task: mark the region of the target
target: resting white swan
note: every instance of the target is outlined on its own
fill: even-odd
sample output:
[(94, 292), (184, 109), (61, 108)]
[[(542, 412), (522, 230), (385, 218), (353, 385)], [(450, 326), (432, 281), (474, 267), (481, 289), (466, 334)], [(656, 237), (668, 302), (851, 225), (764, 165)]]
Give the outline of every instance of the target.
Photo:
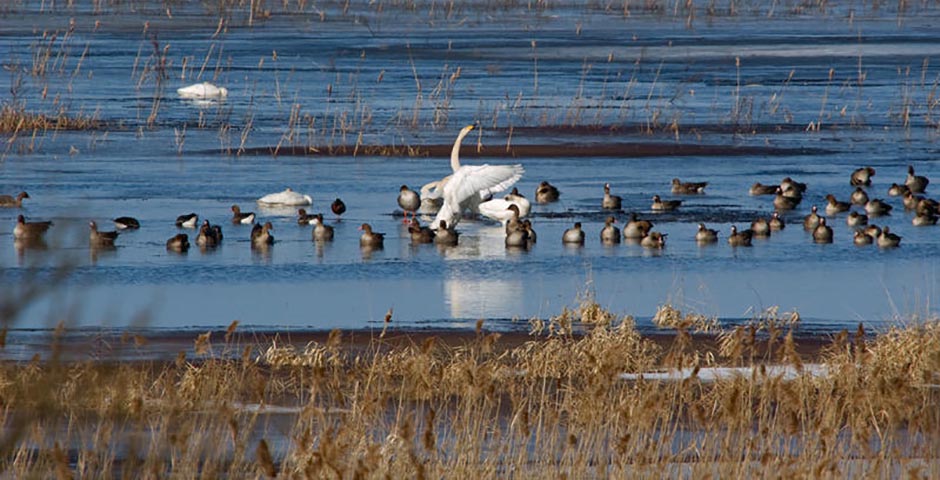
[(274, 193), (266, 195), (257, 200), (257, 203), (264, 206), (299, 206), (312, 205), (313, 201), (311, 196), (302, 194), (295, 192), (290, 188), (286, 188), (283, 192)]
[(524, 217), (529, 211), (523, 211), (522, 206), (512, 200), (508, 200), (509, 196), (505, 198), (496, 198), (479, 204), (479, 213), (486, 217), (500, 222), (504, 226), (514, 215), (509, 208), (510, 205), (517, 205), (520, 217)]
[(208, 82), (204, 82), (180, 88), (177, 91), (178, 95), (185, 98), (198, 99), (221, 98), (227, 97), (228, 90), (223, 87), (218, 87)]
[(462, 211), (467, 208), (477, 212), (482, 199), (497, 192), (507, 189), (519, 180), (524, 172), (522, 165), (460, 165), (459, 152), (462, 139), (475, 127), (471, 125), (462, 129), (454, 144), (451, 155), (451, 166), (454, 173), (449, 177), (441, 180), (443, 187), (442, 195), (444, 202), (432, 224), (432, 228), (437, 228), (443, 219), (451, 228), (459, 222)]

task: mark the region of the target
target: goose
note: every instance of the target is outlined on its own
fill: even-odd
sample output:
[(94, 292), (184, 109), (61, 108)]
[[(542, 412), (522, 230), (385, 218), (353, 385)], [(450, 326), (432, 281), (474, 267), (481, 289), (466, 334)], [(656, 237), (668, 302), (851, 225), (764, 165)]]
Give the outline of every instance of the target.
[(419, 213), (430, 214), (436, 214), (440, 209), (443, 204), (443, 187), (441, 181), (433, 181), (435, 182), (430, 182), (421, 187), (420, 191), (421, 205), (419, 208)]
[(819, 219), (819, 223), (813, 231), (812, 235), (815, 243), (824, 243), (828, 244), (833, 242), (833, 233), (832, 228), (827, 225), (825, 217), (822, 217)]
[(905, 210), (914, 210), (917, 206), (920, 200), (926, 198), (920, 195), (916, 195), (910, 191), (908, 191), (903, 194), (902, 202)]
[(936, 214), (940, 209), (940, 204), (936, 200), (925, 198), (920, 200), (917, 204), (914, 209), (917, 214)]
[(455, 246), (458, 244), (459, 234), (454, 228), (448, 226), (443, 219), (439, 224), (437, 231), (434, 237), (434, 243), (446, 246)]
[(811, 213), (805, 216), (803, 222), (803, 226), (804, 230), (811, 231), (815, 229), (818, 225), (821, 217), (818, 215), (818, 211), (817, 206), (813, 205), (811, 208)]
[(548, 182), (546, 181), (542, 181), (537, 188), (535, 194), (535, 198), (536, 202), (541, 204), (555, 202), (559, 200), (560, 194), (559, 190)]
[(869, 201), (869, 197), (866, 191), (860, 187), (856, 187), (855, 191), (851, 195), (850, 200), (852, 204), (857, 205), (863, 206)]
[(774, 195), (779, 187), (775, 185), (764, 185), (756, 181), (750, 188), (748, 193), (752, 196), (769, 195)]
[(604, 228), (601, 230), (600, 235), (601, 242), (605, 244), (615, 244), (620, 243), (620, 230), (615, 226), (616, 220), (614, 216), (608, 216), (606, 219)]
[(728, 242), (732, 247), (745, 246), (749, 247), (752, 246), (752, 237), (753, 233), (749, 230), (738, 232), (736, 226), (732, 226), (728, 239)]
[(221, 231), (221, 227), (214, 228), (210, 224), (208, 220), (205, 220), (201, 226), (196, 238), (196, 244), (201, 247), (214, 247), (219, 245), (222, 239)]
[(432, 243), (434, 239), (434, 231), (427, 227), (421, 226), (419, 222), (416, 218), (410, 220), (408, 228), (412, 244), (419, 244)]
[(772, 231), (780, 231), (784, 229), (786, 225), (782, 218), (780, 217), (779, 213), (775, 211), (772, 214), (769, 224)]
[(782, 190), (786, 191), (792, 189), (797, 192), (801, 195), (807, 190), (807, 184), (795, 181), (790, 177), (788, 176), (781, 180), (780, 186)]
[(132, 230), (139, 229), (140, 225), (139, 221), (135, 218), (126, 216), (116, 218), (112, 220), (118, 230)]
[(440, 220), (445, 220), (447, 225), (455, 227), (460, 220), (463, 210), (468, 209), (478, 213), (478, 207), (482, 199), (488, 196), (504, 190), (516, 183), (525, 171), (521, 165), (461, 165), (459, 155), (461, 143), (468, 133), (476, 127), (469, 125), (461, 130), (454, 143), (451, 154), (451, 163), (452, 173), (449, 178), (443, 179), (443, 204), (436, 216), (432, 225), (436, 228), (440, 225)]
[(847, 202), (842, 202), (837, 200), (835, 196), (831, 194), (827, 194), (825, 198), (827, 199), (827, 205), (825, 211), (828, 216), (832, 216), (849, 210), (852, 206)]
[(932, 213), (928, 212), (918, 213), (912, 220), (912, 226), (929, 226), (936, 225), (938, 220), (938, 216)]
[(98, 231), (96, 222), (92, 221), (89, 224), (90, 229), (89, 238), (91, 247), (113, 247), (115, 242), (119, 235), (119, 232), (115, 231), (108, 231), (100, 232)]
[(908, 165), (908, 174), (904, 184), (914, 193), (924, 193), (929, 183), (929, 179), (924, 176), (915, 175), (914, 168), (912, 165)]
[(504, 197), (504, 201), (505, 200), (514, 204), (519, 208), (520, 217), (525, 217), (529, 215), (531, 208), (531, 203), (519, 192), (517, 188), (514, 187), (510, 193)]
[(604, 187), (604, 196), (602, 202), (602, 208), (610, 210), (620, 210), (621, 208), (622, 200), (620, 196), (612, 195), (610, 193), (610, 184), (605, 182)]
[(753, 232), (753, 236), (762, 237), (769, 237), (771, 234), (771, 230), (770, 223), (766, 219), (761, 217), (762, 218), (758, 218), (751, 223), (751, 231)]
[(639, 220), (636, 213), (631, 213), (630, 218), (623, 230), (623, 236), (627, 239), (641, 239), (647, 235), (653, 226), (652, 222), (645, 220)]
[(531, 244), (529, 240), (529, 232), (521, 226), (513, 230), (506, 235), (504, 243), (507, 248), (528, 249)]
[(519, 216), (519, 211), (518, 206), (514, 204), (510, 204), (505, 211), (510, 215), (510, 217), (507, 222), (504, 223), (504, 228), (507, 233), (522, 226)]
[(179, 215), (176, 220), (175, 225), (180, 228), (195, 228), (198, 221), (198, 215), (194, 213)]
[(309, 195), (301, 194), (288, 187), (284, 191), (268, 194), (258, 199), (257, 203), (262, 206), (308, 206), (313, 204), (313, 198)]
[[(801, 201), (801, 198), (788, 196), (784, 194), (784, 190), (778, 187), (777, 192), (774, 198), (773, 204), (776, 210), (791, 210), (796, 208)], [(787, 191), (794, 191), (792, 188)]]
[(27, 192), (22, 191), (14, 197), (9, 195), (0, 195), (0, 207), (9, 208), (21, 208), (23, 199), (30, 198)]
[(715, 243), (718, 239), (718, 231), (716, 230), (707, 228), (704, 223), (699, 223), (697, 233), (696, 231), (695, 239), (697, 243), (702, 244)]
[(421, 206), (421, 198), (418, 193), (412, 190), (406, 185), (401, 185), (397, 199), (397, 202), (404, 212), (404, 216), (403, 223), (408, 223), (408, 214), (411, 213), (412, 220)]
[(312, 237), (314, 241), (321, 242), (332, 241), (334, 237), (334, 227), (323, 224), (323, 215), (319, 213), (315, 215), (311, 224), (315, 226), (312, 233)]
[(864, 231), (858, 230), (854, 232), (853, 239), (853, 243), (860, 246), (869, 245), (873, 244), (873, 238), (865, 233)]
[(315, 215), (308, 213), (305, 209), (301, 208), (302, 209), (298, 209), (298, 216), (297, 221), (298, 225), (312, 225)]
[(194, 99), (206, 99), (223, 98), (227, 97), (228, 91), (225, 87), (220, 87), (208, 82), (202, 82), (185, 87), (179, 88), (178, 87), (177, 92), (180, 97)]
[(651, 210), (660, 212), (665, 211), (673, 211), (677, 209), (681, 206), (682, 200), (662, 200), (659, 195), (654, 195), (652, 198)]
[(780, 187), (781, 193), (784, 197), (795, 200), (797, 204), (802, 200), (803, 196), (803, 191), (790, 185), (784, 187)]
[(18, 215), (17, 222), (13, 232), (15, 240), (40, 240), (53, 224), (51, 221), (26, 222), (24, 215)]
[(363, 232), (360, 238), (360, 246), (368, 248), (383, 248), (384, 244), (384, 234), (382, 233), (373, 232), (371, 225), (364, 223), (358, 228)]
[(189, 250), (190, 245), (187, 234), (183, 233), (174, 236), (167, 240), (166, 245), (166, 250), (175, 252), (179, 253), (183, 253)]
[(865, 234), (873, 238), (876, 238), (881, 235), (882, 229), (876, 225), (872, 224), (873, 225), (869, 225), (863, 230)]
[(857, 169), (852, 172), (850, 179), (850, 185), (855, 186), (871, 186), (871, 177), (875, 176), (875, 169), (871, 167), (865, 166)]
[(877, 237), (877, 245), (882, 248), (889, 248), (898, 247), (901, 241), (901, 237), (893, 233), (891, 233), (888, 226), (885, 226)]
[(912, 189), (905, 185), (900, 185), (896, 183), (892, 183), (887, 192), (888, 196), (903, 196)]
[(671, 192), (674, 194), (703, 194), (705, 189), (708, 185), (708, 182), (682, 182), (677, 178), (673, 178), (671, 184)]
[(662, 233), (653, 231), (643, 238), (640, 243), (644, 248), (659, 249), (664, 247), (667, 234)]
[(340, 198), (336, 198), (331, 205), (331, 211), (339, 218), (342, 214), (346, 212), (346, 206), (344, 202)]
[(872, 216), (878, 216), (889, 215), (893, 207), (880, 199), (872, 199), (866, 204), (865, 209), (868, 214)]
[(846, 220), (847, 225), (852, 227), (863, 226), (867, 225), (868, 221), (868, 217), (867, 215), (852, 211), (847, 217)]
[(233, 224), (253, 224), (255, 219), (255, 213), (251, 212), (242, 212), (238, 205), (232, 205), (231, 210), (233, 212), (232, 221)]
[(273, 244), (275, 239), (273, 235), (269, 232), (274, 229), (271, 222), (265, 222), (263, 225), (255, 223), (250, 234), (250, 238), (252, 247), (261, 247)]
[(582, 229), (582, 225), (581, 222), (576, 222), (573, 227), (568, 229), (564, 231), (562, 238), (562, 243), (572, 245), (583, 245), (585, 240), (585, 233)]
[(527, 219), (522, 222), (522, 227), (527, 233), (527, 239), (530, 244), (533, 244), (537, 242), (537, 234), (532, 225), (531, 220)]

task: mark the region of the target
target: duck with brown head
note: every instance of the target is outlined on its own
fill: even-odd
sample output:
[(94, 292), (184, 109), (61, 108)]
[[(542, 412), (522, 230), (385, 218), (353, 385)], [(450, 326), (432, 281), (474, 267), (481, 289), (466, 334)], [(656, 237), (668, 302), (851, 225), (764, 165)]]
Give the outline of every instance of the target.
[(749, 247), (752, 246), (752, 240), (753, 232), (750, 230), (746, 230), (739, 232), (736, 227), (737, 226), (732, 226), (728, 239), (728, 242), (732, 247), (745, 246)]
[(855, 186), (870, 186), (872, 181), (871, 177), (875, 176), (875, 169), (867, 166), (859, 168), (852, 172), (850, 179), (850, 185)]
[(167, 240), (166, 245), (166, 250), (169, 251), (179, 253), (184, 253), (188, 251), (190, 247), (190, 243), (187, 234), (182, 233), (174, 236)]
[(23, 215), (18, 215), (16, 225), (13, 232), (15, 240), (36, 240), (41, 239), (53, 224), (51, 221), (27, 222)]
[(383, 248), (384, 244), (384, 233), (373, 232), (371, 225), (367, 223), (363, 223), (358, 229), (363, 232), (360, 237), (360, 246), (370, 248)]
[(455, 246), (458, 244), (459, 234), (454, 228), (447, 225), (445, 220), (441, 220), (438, 226), (438, 228), (434, 237), (434, 243), (446, 246)]
[(659, 195), (654, 195), (652, 198), (651, 210), (655, 212), (670, 211), (677, 210), (681, 206), (682, 202), (681, 200), (662, 200)]
[(253, 248), (261, 247), (271, 245), (275, 242), (274, 236), (270, 232), (274, 230), (271, 222), (265, 222), (263, 225), (259, 224), (255, 224), (252, 229), (250, 236), (251, 244)]
[(827, 225), (825, 217), (820, 217), (819, 223), (813, 231), (812, 235), (815, 243), (826, 244), (833, 243), (833, 232), (832, 228)]
[(701, 245), (713, 243), (717, 242), (718, 238), (718, 231), (716, 230), (707, 228), (704, 223), (699, 223), (697, 231), (695, 237), (696, 242)]
[(198, 215), (195, 213), (190, 213), (188, 214), (184, 214), (177, 217), (175, 224), (178, 228), (195, 228), (198, 222)]
[(608, 245), (620, 243), (620, 230), (614, 225), (616, 222), (616, 218), (612, 216), (608, 216), (605, 221), (605, 225), (600, 233), (601, 242)]
[(297, 221), (298, 225), (312, 225), (315, 215), (309, 214), (305, 209), (301, 208), (302, 209), (298, 209), (298, 216)]
[(313, 224), (314, 228), (312, 234), (313, 240), (319, 242), (328, 242), (333, 240), (334, 236), (334, 227), (323, 224), (323, 215), (319, 213), (314, 216)]
[(583, 245), (585, 240), (585, 233), (582, 229), (582, 225), (581, 222), (576, 222), (572, 228), (565, 230), (562, 240), (563, 244), (572, 245)]
[(90, 231), (89, 236), (90, 245), (94, 248), (107, 247), (113, 247), (120, 233), (116, 231), (98, 231), (96, 222), (92, 221), (89, 224)]
[(708, 186), (708, 182), (682, 182), (677, 178), (673, 178), (671, 184), (671, 192), (676, 195), (685, 194), (705, 194), (704, 190)]
[(331, 205), (331, 211), (336, 215), (337, 219), (344, 213), (346, 212), (347, 208), (344, 202), (340, 198), (336, 198)]
[(5, 208), (21, 208), (23, 199), (30, 198), (27, 192), (23, 191), (14, 197), (9, 195), (0, 195), (0, 207)]
[(536, 202), (541, 204), (555, 202), (559, 200), (560, 194), (559, 190), (548, 182), (546, 181), (542, 181), (537, 188), (535, 194), (535, 198)]
[(232, 205), (231, 210), (233, 212), (232, 221), (233, 224), (250, 224), (254, 223), (255, 218), (255, 214), (252, 212), (241, 212), (239, 205)]
[(915, 175), (914, 167), (911, 165), (908, 166), (908, 174), (904, 184), (914, 193), (924, 193), (929, 183), (929, 179), (925, 176)]
[(417, 218), (411, 218), (408, 228), (412, 244), (422, 244), (433, 243), (435, 234), (433, 230), (425, 226), (421, 226)]
[(418, 193), (412, 190), (406, 185), (401, 185), (397, 199), (397, 203), (402, 209), (404, 213), (403, 223), (409, 223), (408, 215), (411, 214), (413, 220), (416, 214), (416, 213), (421, 206), (421, 199)]
[(611, 188), (609, 183), (604, 183), (604, 195), (602, 201), (602, 208), (609, 210), (621, 210), (622, 200), (620, 196), (610, 194)]

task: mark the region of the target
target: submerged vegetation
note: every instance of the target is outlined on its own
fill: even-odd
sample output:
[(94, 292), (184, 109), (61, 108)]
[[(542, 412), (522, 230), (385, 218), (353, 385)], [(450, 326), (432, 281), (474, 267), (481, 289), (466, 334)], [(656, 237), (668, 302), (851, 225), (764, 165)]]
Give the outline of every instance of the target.
[[(799, 353), (787, 320), (772, 313), (722, 335), (718, 352), (680, 325), (671, 343), (655, 342), (638, 334), (630, 318), (620, 319), (589, 301), (546, 322), (535, 322), (529, 338), (508, 342), (478, 326), (476, 338), (461, 343), (429, 337), (416, 342), (383, 332), (364, 342), (350, 342), (339, 332), (301, 347), (280, 341), (244, 346), (234, 324), (217, 343), (209, 334), (199, 336), (193, 349), (173, 361), (64, 361), (58, 341), (43, 358), (0, 364), (0, 389), (5, 427), (2, 442), (4, 471), (18, 477), (124, 476), (171, 477), (259, 476), (293, 478), (448, 478), (650, 476), (668, 475), (742, 477), (938, 476), (936, 439), (940, 432), (940, 398), (937, 388), (940, 365), (940, 323), (897, 328), (874, 337), (843, 332), (812, 354)], [(623, 374), (679, 369), (692, 373), (673, 382)], [(716, 365), (743, 366), (739, 374), (705, 375)], [(146, 339), (130, 336), (123, 341), (144, 346)], [(787, 365), (785, 374), (771, 368), (772, 364)], [(682, 317), (680, 312), (664, 312), (663, 316)]]

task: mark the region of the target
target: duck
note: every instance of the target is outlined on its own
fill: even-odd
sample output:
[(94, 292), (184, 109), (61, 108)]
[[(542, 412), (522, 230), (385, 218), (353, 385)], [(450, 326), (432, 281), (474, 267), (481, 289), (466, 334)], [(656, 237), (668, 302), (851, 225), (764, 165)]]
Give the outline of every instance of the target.
[(256, 202), (262, 206), (308, 206), (313, 204), (313, 200), (311, 196), (293, 191), (289, 186), (284, 191), (268, 194), (260, 198)]
[(113, 219), (113, 223), (118, 230), (135, 230), (140, 228), (140, 222), (135, 218), (127, 216), (124, 216)]
[(853, 239), (853, 243), (858, 246), (871, 245), (873, 242), (873, 238), (865, 233), (865, 232), (861, 230), (854, 231)]
[(695, 239), (697, 243), (702, 244), (715, 243), (718, 239), (718, 231), (716, 230), (707, 228), (704, 223), (699, 223), (697, 233), (696, 231)]
[(180, 228), (195, 228), (197, 224), (198, 220), (198, 216), (195, 212), (178, 216), (175, 222), (175, 225)]
[(780, 216), (778, 212), (774, 211), (771, 216), (769, 223), (770, 229), (773, 231), (780, 231), (785, 229), (786, 224)]
[(878, 216), (889, 215), (893, 207), (880, 199), (872, 199), (866, 204), (865, 209), (868, 214), (872, 216)]
[(837, 200), (835, 196), (831, 194), (827, 194), (825, 198), (827, 199), (826, 213), (829, 217), (849, 210), (852, 206), (847, 202), (842, 202)]
[(620, 230), (614, 225), (616, 222), (616, 218), (612, 216), (608, 216), (605, 221), (605, 225), (600, 233), (601, 242), (605, 244), (615, 244), (620, 243)]
[(623, 235), (625, 239), (641, 239), (649, 234), (653, 226), (652, 222), (645, 220), (640, 220), (636, 214), (637, 213), (631, 213), (630, 218), (623, 230)]
[(522, 227), (527, 233), (527, 239), (530, 244), (533, 244), (537, 242), (537, 234), (532, 225), (531, 220), (527, 219), (522, 222)]
[(507, 248), (527, 249), (531, 246), (531, 242), (529, 240), (528, 231), (520, 225), (521, 226), (507, 233), (504, 243)]
[(200, 228), (196, 238), (196, 244), (201, 247), (214, 247), (220, 245), (222, 238), (221, 227), (213, 227), (208, 220), (204, 220), (204, 221)]
[(654, 195), (652, 198), (651, 210), (656, 211), (673, 211), (677, 209), (681, 206), (682, 200), (662, 200), (659, 195)]
[(323, 242), (332, 241), (334, 237), (334, 227), (323, 224), (323, 215), (319, 213), (314, 216), (311, 224), (315, 226), (312, 232), (312, 237), (314, 241)]
[(815, 243), (833, 243), (833, 233), (832, 228), (827, 225), (825, 217), (821, 217), (817, 226), (813, 231), (812, 235)]
[(255, 212), (242, 212), (238, 205), (231, 205), (231, 211), (233, 212), (232, 221), (233, 224), (253, 224), (255, 219)]
[(866, 191), (860, 187), (856, 187), (856, 188), (851, 195), (850, 200), (852, 204), (864, 206), (868, 201), (869, 197)]
[(229, 91), (224, 87), (219, 87), (209, 82), (203, 82), (179, 88), (178, 87), (177, 92), (180, 97), (192, 99), (217, 99), (227, 97)]
[(19, 240), (40, 240), (54, 223), (50, 221), (27, 222), (23, 215), (18, 215), (17, 219), (17, 223), (13, 230), (14, 239)]
[(938, 220), (938, 216), (932, 213), (928, 212), (924, 212), (922, 213), (918, 213), (912, 220), (912, 226), (929, 226), (936, 225)]
[(891, 233), (888, 226), (885, 226), (877, 237), (877, 245), (882, 248), (891, 248), (898, 247), (901, 241), (901, 237), (893, 233)]
[(771, 234), (771, 230), (769, 222), (763, 218), (758, 218), (751, 223), (751, 231), (753, 232), (753, 236), (760, 237), (769, 237)]
[(920, 195), (916, 195), (910, 191), (908, 191), (903, 194), (902, 202), (905, 210), (914, 210), (917, 206), (920, 200), (926, 198)]
[(785, 195), (783, 189), (778, 188), (773, 203), (775, 210), (790, 210), (794, 209), (798, 206), (802, 199)]
[(915, 207), (915, 213), (920, 214), (936, 214), (940, 209), (940, 204), (936, 200), (925, 198), (919, 201)]
[(102, 232), (98, 231), (96, 222), (92, 221), (89, 224), (90, 231), (89, 235), (90, 245), (93, 247), (113, 247), (120, 233), (116, 231), (104, 231)]
[(905, 185), (900, 185), (896, 183), (892, 183), (887, 192), (888, 196), (903, 196), (912, 189)]
[(795, 181), (790, 177), (788, 176), (781, 180), (780, 186), (782, 190), (786, 191), (791, 189), (797, 192), (801, 195), (807, 190), (807, 184)]
[(803, 224), (804, 230), (811, 231), (815, 229), (818, 225), (821, 218), (818, 214), (818, 210), (816, 205), (811, 206), (811, 213), (804, 217)]
[(664, 247), (666, 242), (666, 238), (667, 234), (659, 233), (661, 232), (651, 231), (647, 236), (642, 239), (640, 243), (644, 248), (659, 249)]
[(272, 222), (266, 222), (262, 225), (259, 223), (254, 224), (251, 231), (250, 236), (252, 247), (258, 247), (274, 244), (274, 236), (269, 232), (273, 230)]
[(461, 219), (463, 211), (467, 209), (476, 213), (479, 205), (484, 198), (507, 189), (513, 185), (521, 178), (525, 171), (521, 164), (509, 165), (462, 165), (459, 156), (461, 144), (466, 135), (475, 128), (475, 125), (468, 125), (461, 130), (456, 139), (452, 148), (450, 161), (452, 174), (441, 181), (443, 185), (442, 195), (444, 200), (443, 204), (432, 223), (432, 228), (438, 228), (440, 220), (445, 220), (447, 225), (455, 227)]
[(360, 237), (360, 246), (370, 248), (383, 248), (384, 244), (384, 234), (382, 233), (373, 232), (371, 225), (367, 223), (363, 223), (358, 229), (363, 232)]
[(21, 190), (15, 197), (8, 195), (0, 195), (0, 207), (5, 208), (22, 208), (22, 201), (25, 199), (30, 198), (27, 192)]
[(865, 234), (873, 238), (877, 238), (881, 234), (882, 230), (879, 226), (873, 224), (869, 225), (863, 230)]
[(914, 193), (924, 193), (929, 183), (929, 179), (924, 176), (915, 175), (914, 167), (911, 165), (908, 166), (908, 174), (904, 184)]
[(677, 178), (673, 178), (671, 182), (671, 192), (674, 194), (703, 194), (705, 189), (708, 185), (708, 182), (682, 182)]
[(515, 186), (510, 193), (504, 197), (505, 201), (515, 204), (519, 209), (519, 213), (520, 217), (525, 217), (529, 215), (531, 208), (531, 203), (520, 193)]
[(301, 208), (302, 209), (298, 209), (298, 216), (297, 221), (298, 225), (308, 225), (312, 224), (315, 215), (308, 213), (305, 209)]
[(753, 233), (749, 230), (738, 232), (737, 227), (732, 225), (728, 240), (728, 242), (732, 247), (745, 246), (749, 247), (752, 246), (752, 237)]
[(581, 222), (575, 222), (573, 227), (565, 230), (562, 237), (562, 243), (568, 245), (583, 245), (585, 241), (585, 232), (583, 231)]
[(421, 226), (419, 222), (415, 217), (410, 222), (408, 229), (412, 244), (420, 244), (433, 243), (435, 234), (433, 230), (427, 227)]
[(871, 167), (867, 166), (856, 169), (852, 173), (850, 179), (850, 185), (855, 186), (871, 186), (871, 177), (875, 176), (875, 169)]
[(345, 204), (340, 198), (336, 198), (331, 205), (331, 211), (339, 218), (342, 214), (346, 212), (347, 209)]
[(410, 213), (414, 219), (414, 217), (421, 206), (421, 198), (419, 194), (413, 190), (412, 190), (406, 185), (401, 185), (397, 199), (397, 202), (404, 212), (405, 216), (403, 223), (408, 223), (408, 214)]
[(604, 183), (604, 196), (602, 202), (602, 208), (609, 210), (621, 210), (622, 200), (620, 196), (610, 194), (611, 187), (609, 183)]
[(769, 195), (773, 195), (777, 192), (778, 186), (774, 185), (764, 185), (759, 182), (755, 182), (749, 189), (749, 194), (752, 196)]
[(542, 181), (537, 188), (535, 192), (535, 198), (536, 202), (542, 204), (556, 202), (559, 200), (560, 194), (559, 190), (548, 182), (546, 181)]
[(179, 253), (183, 253), (188, 251), (190, 246), (188, 235), (184, 233), (182, 233), (174, 236), (167, 240), (166, 245), (167, 250)]
[(867, 225), (869, 220), (867, 215), (852, 211), (846, 218), (847, 225), (852, 227), (863, 226)]
[(438, 245), (451, 246), (455, 246), (458, 244), (459, 234), (454, 228), (448, 226), (443, 219), (439, 225), (434, 238), (434, 243)]

